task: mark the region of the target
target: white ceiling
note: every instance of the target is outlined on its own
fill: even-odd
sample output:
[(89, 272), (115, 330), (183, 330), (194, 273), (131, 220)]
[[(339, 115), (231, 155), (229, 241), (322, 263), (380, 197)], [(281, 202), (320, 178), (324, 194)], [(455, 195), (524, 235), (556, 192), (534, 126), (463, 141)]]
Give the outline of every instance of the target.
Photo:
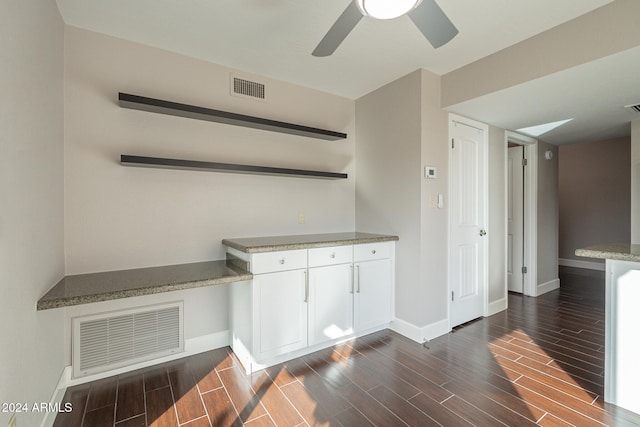
[[(60, 11), (67, 24), (187, 55), (247, 72), (293, 83), (355, 99), (421, 67), (441, 75), (519, 42), (606, 4), (613, 0), (437, 0), (440, 6), (461, 32), (449, 43), (435, 51), (406, 16), (388, 21), (378, 21), (368, 18), (362, 20), (332, 56), (324, 58), (312, 57), (311, 52), (350, 1), (343, 0), (57, 0)], [(514, 129), (574, 117), (579, 118), (584, 133), (593, 132), (595, 109), (589, 109), (590, 117), (568, 98), (573, 97), (583, 105), (584, 101), (600, 101), (612, 91), (601, 90), (584, 94), (585, 86), (578, 84), (603, 75), (588, 65), (572, 69), (573, 75), (552, 76), (479, 98), (456, 106), (456, 112), (509, 129)], [(640, 88), (640, 80), (632, 74), (639, 64), (638, 50), (631, 55), (605, 59), (602, 65), (608, 69), (608, 77), (617, 76), (619, 58), (626, 65), (635, 62), (635, 67), (629, 67), (624, 83)], [(602, 129), (614, 127), (619, 130), (605, 134), (617, 136), (620, 132), (622, 116), (618, 114), (615, 119), (599, 123)], [(579, 135), (569, 136), (559, 133), (552, 143), (574, 142)], [(606, 105), (619, 103), (620, 99), (610, 99)], [(640, 92), (636, 92), (637, 98), (629, 102), (640, 102)], [(540, 97), (543, 90), (549, 92), (549, 97)], [(628, 92), (617, 96), (631, 98)]]

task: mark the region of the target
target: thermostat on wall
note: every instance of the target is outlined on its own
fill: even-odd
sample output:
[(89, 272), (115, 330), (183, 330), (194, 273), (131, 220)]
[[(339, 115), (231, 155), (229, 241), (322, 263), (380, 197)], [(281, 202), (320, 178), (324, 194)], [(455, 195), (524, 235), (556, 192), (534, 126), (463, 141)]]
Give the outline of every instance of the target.
[(425, 166), (425, 177), (431, 179), (435, 179), (437, 176), (437, 171), (435, 167), (427, 166)]

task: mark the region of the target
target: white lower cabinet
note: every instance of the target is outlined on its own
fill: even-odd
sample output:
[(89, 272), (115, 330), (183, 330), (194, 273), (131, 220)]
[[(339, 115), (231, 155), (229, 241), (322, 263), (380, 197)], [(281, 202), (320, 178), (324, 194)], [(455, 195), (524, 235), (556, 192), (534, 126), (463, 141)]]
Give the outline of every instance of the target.
[(368, 330), (390, 322), (392, 318), (393, 290), (393, 267), (392, 256), (394, 245), (390, 242), (381, 242), (354, 246), (354, 327), (356, 333)]
[(355, 265), (355, 274), (354, 323), (355, 332), (359, 332), (367, 330), (383, 324), (388, 324), (391, 320), (391, 305), (392, 301), (391, 288), (391, 259), (384, 259), (375, 261), (357, 262)]
[(393, 241), (369, 244), (353, 245), (253, 254), (246, 254), (230, 250), (231, 254), (248, 262), (254, 276), (251, 282), (232, 283), (230, 294), (231, 305), (230, 312), (232, 339), (232, 347), (248, 373), (333, 344), (340, 340), (387, 327), (392, 317), (393, 291)]
[(353, 282), (352, 275), (354, 267), (350, 264), (343, 264), (309, 268), (309, 345), (314, 345), (344, 337), (353, 334)]
[(253, 326), (255, 341), (255, 357), (260, 360), (297, 350), (307, 346), (307, 321), (306, 270), (293, 270), (280, 272), (255, 275), (253, 281), (253, 299), (254, 303)]

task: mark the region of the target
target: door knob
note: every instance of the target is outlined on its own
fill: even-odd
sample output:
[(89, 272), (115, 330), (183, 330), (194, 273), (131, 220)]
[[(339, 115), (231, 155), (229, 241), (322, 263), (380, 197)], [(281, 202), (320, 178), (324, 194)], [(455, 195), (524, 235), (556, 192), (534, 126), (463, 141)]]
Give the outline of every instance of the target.
[(484, 236), (488, 233), (483, 229), (480, 229), (479, 234), (480, 236)]

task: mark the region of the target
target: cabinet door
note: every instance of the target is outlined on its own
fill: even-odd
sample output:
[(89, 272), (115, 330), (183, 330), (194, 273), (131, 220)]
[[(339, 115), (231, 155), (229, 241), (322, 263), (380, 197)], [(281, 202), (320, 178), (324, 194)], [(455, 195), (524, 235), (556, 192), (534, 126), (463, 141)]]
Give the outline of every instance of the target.
[(353, 333), (353, 299), (352, 264), (340, 264), (313, 268), (309, 268), (309, 344), (314, 345), (345, 336)]
[(254, 310), (253, 325), (255, 349), (255, 357), (260, 360), (293, 351), (307, 346), (307, 328), (306, 277), (306, 270), (294, 270), (281, 272), (254, 275), (253, 284), (253, 294)]
[(383, 259), (374, 261), (360, 262), (355, 264), (355, 272), (354, 285), (355, 289), (354, 310), (354, 326), (357, 333), (371, 328), (387, 325), (391, 319), (391, 308), (392, 300), (391, 296), (392, 286), (392, 272), (390, 259)]

